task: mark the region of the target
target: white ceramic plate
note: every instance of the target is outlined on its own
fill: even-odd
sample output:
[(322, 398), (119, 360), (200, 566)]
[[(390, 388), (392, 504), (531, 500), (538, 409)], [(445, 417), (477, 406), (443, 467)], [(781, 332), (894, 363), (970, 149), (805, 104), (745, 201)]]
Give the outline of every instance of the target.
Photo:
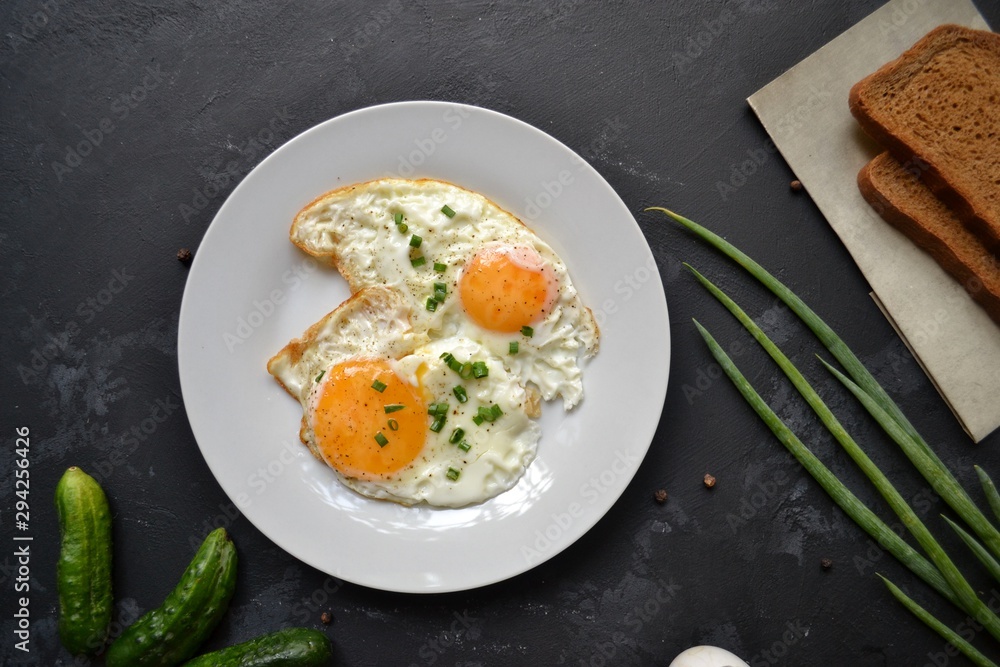
[[(297, 558), (340, 579), (383, 590), (410, 592), (447, 592), (483, 586), (519, 574), (559, 553), (590, 529), (620, 496), (642, 461), (659, 422), (667, 387), (670, 347), (666, 300), (652, 254), (629, 210), (603, 178), (581, 158), (550, 136), (513, 118), (476, 107), (435, 102), (407, 102), (367, 108), (332, 119), (294, 138), (257, 166), (231, 194), (208, 229), (191, 268), (181, 308), (178, 347), (181, 387), (191, 427), (210, 469), (231, 499), (264, 534)], [(585, 401), (567, 415), (558, 400), (544, 405), (538, 457), (515, 488), (483, 504), (461, 509), (410, 508), (360, 497), (346, 488), (297, 441), (301, 408), (264, 370), (267, 359), (350, 295), (337, 272), (314, 263), (290, 243), (287, 235), (294, 213), (317, 196), (339, 186), (390, 175), (440, 178), (482, 193), (525, 221), (562, 256), (584, 301), (595, 311), (602, 333), (600, 354), (584, 366)]]

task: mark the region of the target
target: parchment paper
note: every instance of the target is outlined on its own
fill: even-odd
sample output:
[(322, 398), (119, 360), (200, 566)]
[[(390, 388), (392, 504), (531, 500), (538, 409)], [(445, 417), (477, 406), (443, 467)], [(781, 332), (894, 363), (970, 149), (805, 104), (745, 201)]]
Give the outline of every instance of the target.
[(861, 197), (856, 181), (858, 171), (882, 149), (865, 135), (848, 110), (848, 96), (851, 85), (902, 53), (936, 25), (954, 23), (981, 29), (989, 28), (970, 0), (893, 0), (751, 96), (748, 101), (803, 185), (848, 249), (873, 288), (879, 304), (972, 439), (978, 443), (1000, 425), (1000, 328), (968, 297), (957, 282), (944, 272), (929, 256), (882, 220)]

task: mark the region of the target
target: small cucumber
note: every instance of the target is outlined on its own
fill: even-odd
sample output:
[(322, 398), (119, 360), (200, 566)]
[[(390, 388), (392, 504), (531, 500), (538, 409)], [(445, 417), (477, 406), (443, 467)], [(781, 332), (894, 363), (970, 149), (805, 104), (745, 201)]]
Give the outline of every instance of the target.
[(55, 492), (55, 503), (60, 526), (61, 546), (57, 567), (57, 585), (60, 605), (59, 634), (63, 645), (73, 654), (93, 655), (105, 645), (113, 608), (111, 561), (112, 557), (111, 516), (106, 496), (98, 482), (75, 465), (67, 470), (58, 483)]
[(214, 652), (202, 655), (186, 663), (183, 667), (320, 667), (329, 664), (332, 659), (332, 652), (329, 640), (325, 634), (317, 630), (305, 628), (289, 628), (272, 633)]
[(106, 655), (106, 667), (173, 667), (190, 658), (218, 624), (227, 609), (235, 587), (237, 558), (235, 548), (223, 528), (218, 528), (208, 535), (185, 571), (176, 587), (167, 597), (162, 606), (145, 614), (126, 630), (111, 646)]

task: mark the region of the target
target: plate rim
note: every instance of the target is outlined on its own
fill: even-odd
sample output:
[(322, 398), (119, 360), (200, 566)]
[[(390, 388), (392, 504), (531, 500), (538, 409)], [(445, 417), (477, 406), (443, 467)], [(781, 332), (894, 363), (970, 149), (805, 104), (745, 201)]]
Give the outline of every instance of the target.
[[(573, 536), (548, 550), (535, 562), (522, 562), (506, 571), (479, 578), (476, 583), (428, 588), (389, 585), (364, 581), (337, 573), (300, 550), (281, 543), (264, 524), (265, 520), (241, 509), (243, 516), (267, 538), (294, 558), (331, 576), (357, 585), (381, 591), (416, 594), (433, 594), (472, 590), (505, 581), (525, 573), (550, 560), (573, 545), (597, 524), (619, 500), (645, 460), (662, 418), (666, 400), (672, 356), (672, 346), (668, 305), (661, 275), (657, 266), (652, 275), (661, 295), (662, 315), (666, 326), (663, 332), (665, 345), (663, 350), (665, 369), (661, 390), (653, 402), (658, 408), (656, 418), (647, 422), (645, 432), (633, 434), (642, 442), (640, 457), (624, 478), (594, 511), (584, 516)], [(476, 105), (435, 100), (411, 100), (382, 103), (350, 110), (309, 127), (276, 148), (242, 178), (220, 207), (205, 230), (198, 245), (198, 250), (221, 233), (221, 224), (215, 223), (225, 215), (255, 174), (260, 172), (290, 145), (307, 140), (311, 135), (322, 134), (331, 126), (351, 121), (355, 117), (388, 110), (405, 111), (412, 108), (465, 109), (470, 113), (484, 114), (527, 131), (542, 141), (551, 142), (581, 163), (581, 168), (599, 183), (628, 216), (633, 231), (642, 242), (645, 251), (655, 264), (656, 260), (649, 242), (631, 211), (611, 185), (589, 162), (557, 138), (526, 122), (504, 113)], [(188, 395), (191, 379), (185, 380), (185, 347), (189, 347), (187, 331), (191, 313), (195, 281), (201, 253), (196, 251), (186, 282), (179, 311), (177, 351), (182, 401)], [(186, 415), (200, 453), (213, 476), (228, 498), (235, 501), (223, 480), (210, 463), (197, 426), (186, 409)]]

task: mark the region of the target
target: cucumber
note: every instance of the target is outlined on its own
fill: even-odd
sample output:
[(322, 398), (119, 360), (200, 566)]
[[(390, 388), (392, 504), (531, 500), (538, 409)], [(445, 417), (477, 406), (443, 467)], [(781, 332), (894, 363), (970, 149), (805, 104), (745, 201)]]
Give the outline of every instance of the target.
[(58, 628), (61, 641), (67, 650), (76, 655), (94, 655), (103, 647), (107, 638), (113, 607), (111, 562), (112, 558), (111, 515), (106, 496), (100, 485), (80, 468), (74, 466), (67, 470), (58, 483), (55, 492), (55, 502), (60, 528), (61, 546), (57, 567), (57, 583), (60, 611)]
[(319, 667), (329, 664), (332, 659), (332, 652), (329, 640), (325, 634), (317, 630), (305, 628), (289, 628), (275, 632), (211, 653), (205, 654), (186, 663), (183, 667)]
[(237, 558), (235, 548), (224, 528), (218, 528), (208, 535), (183, 574), (175, 589), (168, 595), (162, 606), (145, 614), (125, 630), (109, 649), (106, 656), (106, 667), (173, 667), (190, 658), (218, 624), (227, 609), (235, 587)]

